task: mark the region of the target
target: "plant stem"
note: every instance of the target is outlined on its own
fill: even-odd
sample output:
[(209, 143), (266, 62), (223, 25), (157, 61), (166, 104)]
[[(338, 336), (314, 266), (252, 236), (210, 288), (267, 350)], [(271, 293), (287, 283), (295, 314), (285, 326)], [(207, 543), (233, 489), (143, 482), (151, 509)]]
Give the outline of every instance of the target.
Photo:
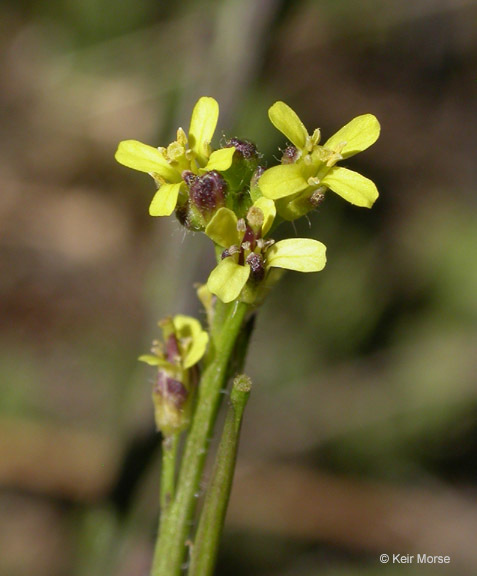
[(188, 574), (190, 576), (211, 576), (215, 566), (220, 539), (222, 532), (232, 485), (239, 442), (240, 430), (244, 411), (251, 389), (251, 382), (248, 377), (241, 375), (235, 379), (231, 394), (230, 401), (223, 432), (217, 452), (214, 468), (201, 514), (196, 536), (191, 553), (191, 563)]
[(166, 515), (165, 514), (174, 497), (175, 486), (176, 459), (180, 433), (179, 435), (178, 433), (164, 438), (162, 444), (162, 462), (160, 486), (160, 495), (161, 517)]
[[(230, 360), (248, 308), (246, 304), (236, 302), (226, 305), (216, 303), (226, 307), (220, 329), (217, 325), (213, 330), (215, 353), (213, 359), (204, 371), (199, 388), (199, 397), (188, 438), (186, 443), (175, 497), (169, 508), (165, 517), (160, 523), (160, 532), (155, 551), (151, 576), (179, 576), (186, 552), (186, 543), (190, 530), (209, 440), (215, 421), (221, 398), (221, 392), (226, 380)], [(222, 319), (222, 313), (216, 317)]]

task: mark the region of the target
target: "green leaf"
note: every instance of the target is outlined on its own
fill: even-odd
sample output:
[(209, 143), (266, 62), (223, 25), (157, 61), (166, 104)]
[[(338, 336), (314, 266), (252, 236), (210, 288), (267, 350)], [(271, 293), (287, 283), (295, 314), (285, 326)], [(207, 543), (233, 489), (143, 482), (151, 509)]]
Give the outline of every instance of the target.
[(211, 273), (207, 282), (207, 286), (212, 293), (217, 295), (224, 303), (232, 302), (238, 298), (250, 275), (250, 268), (248, 264), (242, 266), (238, 264), (231, 258), (224, 258)]
[(272, 167), (266, 170), (260, 178), (258, 184), (263, 195), (268, 198), (275, 200), (291, 195), (304, 190), (309, 186), (302, 173), (300, 166), (296, 164), (287, 164)]
[(319, 241), (308, 239), (287, 239), (278, 242), (269, 249), (266, 254), (266, 261), (267, 267), (276, 267), (303, 272), (316, 272), (322, 270), (326, 263), (326, 246)]
[(237, 229), (237, 218), (234, 212), (227, 208), (221, 207), (215, 214), (205, 229), (205, 234), (217, 244), (225, 248), (238, 244), (240, 240)]
[(365, 114), (360, 116), (356, 117), (343, 127), (329, 139), (323, 146), (328, 149), (334, 150), (344, 142), (346, 142), (340, 153), (343, 158), (347, 158), (366, 149), (370, 146), (378, 139), (380, 132), (380, 125), (376, 117), (371, 114)]
[(278, 101), (273, 104), (268, 111), (269, 117), (273, 125), (288, 138), (289, 141), (299, 149), (303, 149), (305, 147), (308, 134), (305, 127), (296, 113), (286, 104), (284, 102)]
[(358, 173), (345, 168), (334, 166), (320, 182), (328, 187), (347, 201), (357, 206), (371, 208), (379, 195), (378, 191), (375, 185), (372, 181)]
[(210, 97), (201, 97), (196, 104), (192, 113), (189, 131), (189, 144), (194, 153), (202, 166), (206, 165), (209, 155), (209, 146), (211, 141), (217, 124), (219, 112), (219, 107), (217, 101)]
[(175, 208), (177, 203), (178, 194), (182, 184), (181, 182), (174, 184), (167, 184), (169, 183), (162, 184), (154, 196), (149, 208), (149, 214), (152, 216), (167, 216), (171, 215)]
[(178, 173), (167, 161), (158, 149), (135, 140), (128, 140), (120, 142), (114, 158), (119, 162), (119, 163), (136, 170), (144, 172), (157, 174), (167, 181), (177, 182), (180, 177)]
[(223, 148), (215, 151), (211, 154), (208, 162), (205, 168), (200, 171), (202, 172), (215, 170), (220, 171), (224, 171), (230, 168), (235, 150), (234, 146), (227, 148)]

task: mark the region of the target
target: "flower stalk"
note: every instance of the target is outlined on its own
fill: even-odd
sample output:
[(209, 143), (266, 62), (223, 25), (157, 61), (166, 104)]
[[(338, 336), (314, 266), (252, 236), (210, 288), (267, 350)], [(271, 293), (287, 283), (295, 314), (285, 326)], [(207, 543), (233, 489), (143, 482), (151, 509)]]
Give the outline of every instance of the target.
[(161, 524), (159, 537), (156, 547), (151, 576), (179, 576), (186, 556), (186, 546), (189, 539), (192, 520), (197, 500), (197, 495), (207, 452), (208, 445), (217, 414), (227, 373), (228, 365), (248, 308), (244, 303), (232, 303), (227, 306), (226, 315), (221, 329), (214, 342), (215, 352), (213, 360), (204, 372), (201, 382), (198, 401), (193, 420), (187, 439), (175, 497), (164, 520)]
[(167, 510), (174, 497), (175, 489), (176, 464), (179, 439), (180, 433), (176, 433), (163, 439), (162, 446), (162, 462), (160, 486), (160, 495), (161, 517), (165, 517), (167, 513)]
[(201, 514), (196, 536), (191, 549), (191, 561), (188, 576), (211, 576), (213, 573), (232, 485), (239, 442), (240, 431), (244, 412), (251, 390), (251, 381), (246, 375), (239, 375), (234, 380), (230, 396), (230, 401), (223, 431), (216, 457), (214, 467)]

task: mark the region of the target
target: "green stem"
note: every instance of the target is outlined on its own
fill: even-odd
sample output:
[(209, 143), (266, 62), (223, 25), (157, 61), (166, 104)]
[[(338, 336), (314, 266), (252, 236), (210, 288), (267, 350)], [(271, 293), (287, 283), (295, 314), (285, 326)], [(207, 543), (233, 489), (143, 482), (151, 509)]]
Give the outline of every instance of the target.
[(230, 403), (220, 443), (217, 452), (214, 468), (201, 514), (196, 536), (191, 553), (191, 563), (188, 574), (190, 576), (211, 576), (215, 566), (220, 539), (222, 532), (231, 490), (239, 442), (240, 430), (244, 411), (251, 389), (251, 382), (248, 377), (241, 375), (236, 378), (231, 392)]
[(162, 444), (162, 462), (160, 486), (160, 495), (161, 517), (164, 516), (167, 509), (174, 498), (175, 486), (176, 458), (180, 434), (174, 434), (164, 438)]
[(221, 392), (226, 380), (230, 359), (246, 313), (248, 309), (246, 304), (235, 302), (227, 305), (221, 329), (213, 329), (215, 354), (213, 359), (204, 372), (199, 388), (199, 397), (190, 431), (186, 443), (175, 497), (160, 525), (160, 532), (155, 551), (151, 576), (179, 576), (185, 556), (187, 542), (193, 517), (209, 440), (216, 417), (221, 398)]

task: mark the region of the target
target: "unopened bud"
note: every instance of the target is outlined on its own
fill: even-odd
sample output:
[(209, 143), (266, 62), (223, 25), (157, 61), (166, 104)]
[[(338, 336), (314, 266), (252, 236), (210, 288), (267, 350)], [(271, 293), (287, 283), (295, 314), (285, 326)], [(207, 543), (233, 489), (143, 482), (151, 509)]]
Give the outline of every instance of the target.
[(260, 156), (255, 145), (251, 141), (232, 138), (227, 140), (224, 147), (227, 148), (234, 147), (235, 151), (233, 157), (231, 166), (222, 174), (227, 182), (228, 186), (227, 207), (237, 214), (245, 214), (250, 204), (251, 203), (247, 203), (249, 183), (252, 176), (257, 167)]
[(190, 393), (182, 382), (169, 374), (166, 370), (159, 369), (158, 374), (158, 379), (154, 387), (152, 397), (153, 397), (156, 426), (166, 437), (177, 433), (187, 428), (190, 418), (190, 410), (191, 402)]
[(225, 147), (235, 147), (236, 152), (242, 156), (243, 158), (248, 160), (254, 158), (258, 158), (258, 152), (256, 146), (251, 142), (247, 140), (241, 140), (237, 138), (232, 138), (227, 141)]
[(206, 218), (207, 221), (219, 207), (225, 206), (225, 197), (226, 183), (220, 174), (216, 171), (212, 171), (204, 174), (204, 175), (193, 180), (190, 186), (190, 200)]

